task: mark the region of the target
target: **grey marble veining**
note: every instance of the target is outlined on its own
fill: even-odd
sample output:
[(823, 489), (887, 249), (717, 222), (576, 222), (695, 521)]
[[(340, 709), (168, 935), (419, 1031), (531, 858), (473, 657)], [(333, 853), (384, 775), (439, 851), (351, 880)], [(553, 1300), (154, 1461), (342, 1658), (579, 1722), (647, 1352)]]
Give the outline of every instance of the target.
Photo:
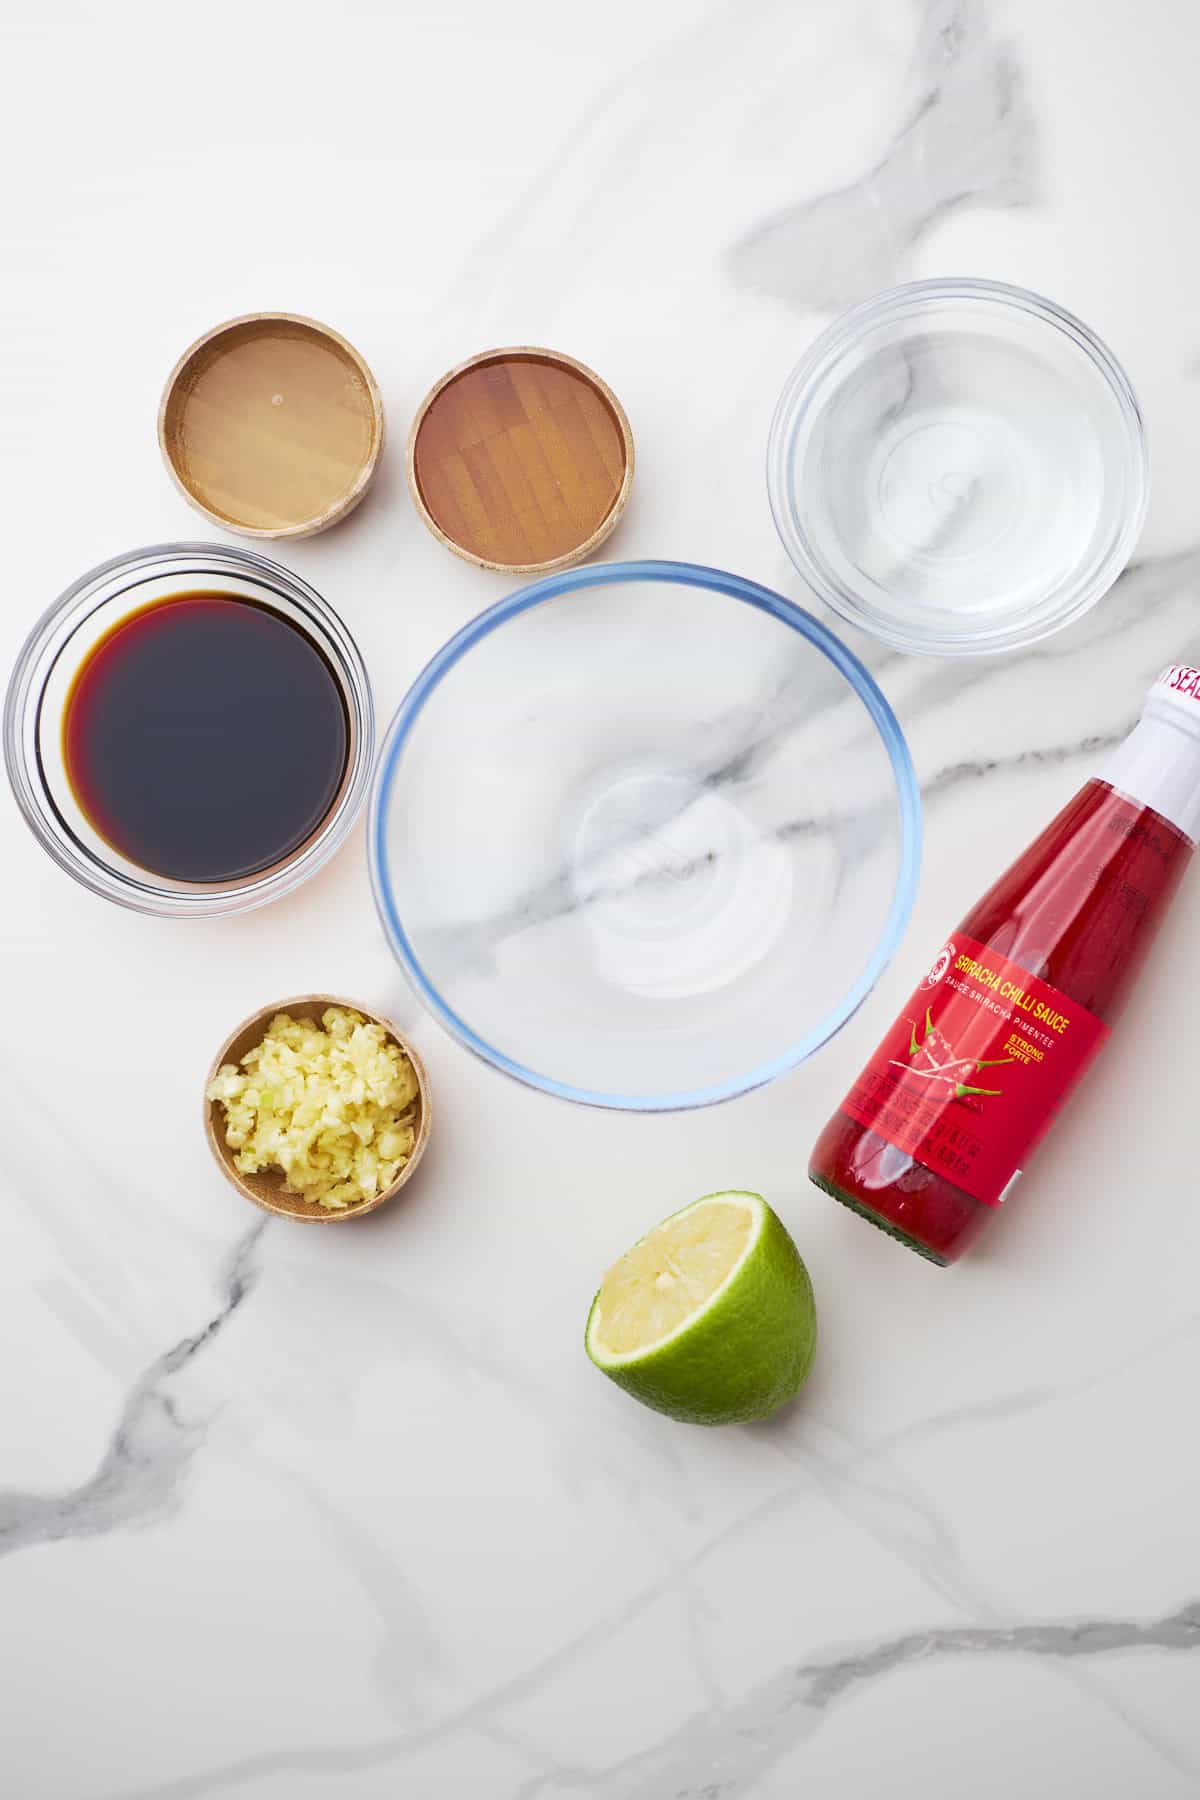
[(728, 253), (727, 265), (735, 282), (804, 310), (843, 307), (901, 279), (911, 250), (953, 209), (966, 205), (1007, 208), (1029, 206), (1036, 193), (1037, 133), (1021, 58), (980, 0), (922, 0), (919, 38), (913, 52), (908, 110), (882, 157), (858, 180), (835, 191), (808, 197), (749, 231)]
[(80, 1485), (61, 1494), (0, 1489), (0, 1557), (62, 1539), (87, 1537), (164, 1522), (184, 1503), (183, 1487), (190, 1463), (204, 1441), (208, 1421), (202, 1416), (192, 1417), (179, 1395), (180, 1379), (213, 1342), (252, 1292), (258, 1273), (256, 1252), (266, 1221), (251, 1226), (235, 1248), (221, 1279), (221, 1306), (199, 1330), (184, 1337), (151, 1362), (134, 1383), (122, 1407), (111, 1441), (95, 1473)]
[[(1190, 1602), (1163, 1617), (1146, 1620), (1094, 1619), (914, 1631), (880, 1643), (843, 1650), (783, 1671), (731, 1705), (689, 1719), (664, 1741), (606, 1768), (584, 1770), (567, 1764), (545, 1768), (513, 1791), (513, 1800), (533, 1800), (546, 1794), (589, 1793), (629, 1800), (736, 1800), (755, 1793), (762, 1776), (820, 1724), (820, 1716), (859, 1688), (907, 1666), (954, 1657), (1084, 1659), (1137, 1650), (1185, 1653), (1200, 1649), (1200, 1601)], [(194, 1800), (279, 1773), (339, 1775), (386, 1766), (402, 1771), (404, 1762), (453, 1730), (479, 1730), (530, 1689), (530, 1676), (487, 1696), (441, 1726), (367, 1744), (269, 1753), (166, 1784), (130, 1791), (121, 1800)], [(556, 1672), (555, 1665), (532, 1672), (538, 1681)], [(614, 1628), (624, 1626), (634, 1614), (622, 1612)], [(1155, 1753), (1175, 1760), (1161, 1744)], [(1197, 1765), (1188, 1763), (1185, 1771), (1195, 1778)]]
[[(1087, 1657), (1140, 1648), (1187, 1652), (1200, 1648), (1200, 1603), (1192, 1603), (1161, 1619), (1145, 1622), (1112, 1620), (915, 1632), (866, 1650), (799, 1667), (776, 1678), (708, 1727), (686, 1726), (676, 1742), (664, 1746), (635, 1771), (633, 1780), (607, 1786), (623, 1800), (658, 1800), (667, 1793), (679, 1800), (730, 1800), (755, 1793), (755, 1785), (778, 1757), (816, 1726), (819, 1715), (864, 1683), (873, 1681), (913, 1663), (955, 1656), (1035, 1656), (1053, 1659)], [(605, 1792), (603, 1782), (590, 1791)]]

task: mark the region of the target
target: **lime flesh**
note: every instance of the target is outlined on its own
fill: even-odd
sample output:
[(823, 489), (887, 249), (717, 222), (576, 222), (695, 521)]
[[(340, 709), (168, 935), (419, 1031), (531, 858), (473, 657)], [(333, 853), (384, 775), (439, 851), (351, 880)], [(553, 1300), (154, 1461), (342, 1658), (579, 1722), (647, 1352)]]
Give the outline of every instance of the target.
[(594, 1365), (633, 1397), (676, 1419), (705, 1425), (762, 1419), (796, 1394), (810, 1367), (816, 1339), (815, 1307), (809, 1275), (786, 1229), (760, 1195), (731, 1191), (703, 1197), (672, 1215), (631, 1248), (605, 1275), (589, 1316), (584, 1345)]

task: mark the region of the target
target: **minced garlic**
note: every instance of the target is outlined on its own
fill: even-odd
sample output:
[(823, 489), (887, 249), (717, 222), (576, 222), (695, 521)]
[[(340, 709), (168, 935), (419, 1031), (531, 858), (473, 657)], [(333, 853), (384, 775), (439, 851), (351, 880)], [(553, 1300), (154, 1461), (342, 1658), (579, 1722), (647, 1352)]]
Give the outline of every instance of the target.
[(224, 1064), (210, 1083), (207, 1096), (225, 1108), (225, 1142), (237, 1152), (233, 1160), (237, 1170), (249, 1175), (273, 1168), (283, 1171), (285, 1189), (329, 1209), (341, 1210), (370, 1199), (390, 1185), (414, 1151), (418, 1081), (409, 1058), (382, 1027), (345, 1008), (328, 1007), (319, 1026), (283, 1013), (276, 1015), (262, 1041), (242, 1055), (240, 1067)]

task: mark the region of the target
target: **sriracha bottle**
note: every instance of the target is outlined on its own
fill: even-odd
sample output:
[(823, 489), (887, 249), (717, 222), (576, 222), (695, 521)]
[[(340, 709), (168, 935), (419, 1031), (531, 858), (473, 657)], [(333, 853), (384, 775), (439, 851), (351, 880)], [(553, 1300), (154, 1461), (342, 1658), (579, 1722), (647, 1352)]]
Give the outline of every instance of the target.
[(941, 949), (909, 1003), (817, 1141), (808, 1172), (816, 1184), (916, 1251), (942, 1266), (955, 1260), (974, 1239), (1011, 1188), (1064, 1100), (1104, 1045), (1200, 835), (1200, 669), (1176, 664), (1157, 678), (1133, 732), (965, 918)]

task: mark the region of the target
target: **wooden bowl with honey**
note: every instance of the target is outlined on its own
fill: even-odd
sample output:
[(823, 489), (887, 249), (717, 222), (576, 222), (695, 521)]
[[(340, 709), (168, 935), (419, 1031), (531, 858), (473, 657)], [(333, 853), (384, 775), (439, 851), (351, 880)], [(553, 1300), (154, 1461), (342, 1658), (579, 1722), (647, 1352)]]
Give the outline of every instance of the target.
[(628, 499), (634, 473), (634, 443), (628, 418), (616, 395), (591, 368), (561, 353), (531, 345), (486, 351), (453, 368), (436, 383), (418, 409), (408, 441), (407, 470), (411, 494), (424, 524), (447, 549), (482, 568), (510, 573), (546, 573), (590, 557), (615, 528)]
[[(413, 1176), (425, 1152), (429, 1138), (431, 1111), (428, 1078), (423, 1062), (413, 1046), (390, 1020), (352, 1000), (330, 995), (307, 994), (282, 1000), (254, 1012), (230, 1034), (214, 1059), (204, 1083), (204, 1121), (206, 1137), (215, 1160), (228, 1181), (248, 1201), (267, 1212), (292, 1219), (326, 1223), (348, 1220), (376, 1210), (392, 1199)], [(237, 1149), (226, 1141), (226, 1110), (222, 1101), (209, 1095), (218, 1073), (229, 1064), (239, 1068), (247, 1051), (262, 1043), (279, 1014), (321, 1028), (324, 1015), (332, 1007), (380, 1027), (386, 1039), (399, 1048), (415, 1075), (414, 1136), (410, 1153), (389, 1184), (366, 1199), (333, 1208), (288, 1189), (281, 1169), (269, 1168), (257, 1173), (244, 1172), (236, 1166)]]

